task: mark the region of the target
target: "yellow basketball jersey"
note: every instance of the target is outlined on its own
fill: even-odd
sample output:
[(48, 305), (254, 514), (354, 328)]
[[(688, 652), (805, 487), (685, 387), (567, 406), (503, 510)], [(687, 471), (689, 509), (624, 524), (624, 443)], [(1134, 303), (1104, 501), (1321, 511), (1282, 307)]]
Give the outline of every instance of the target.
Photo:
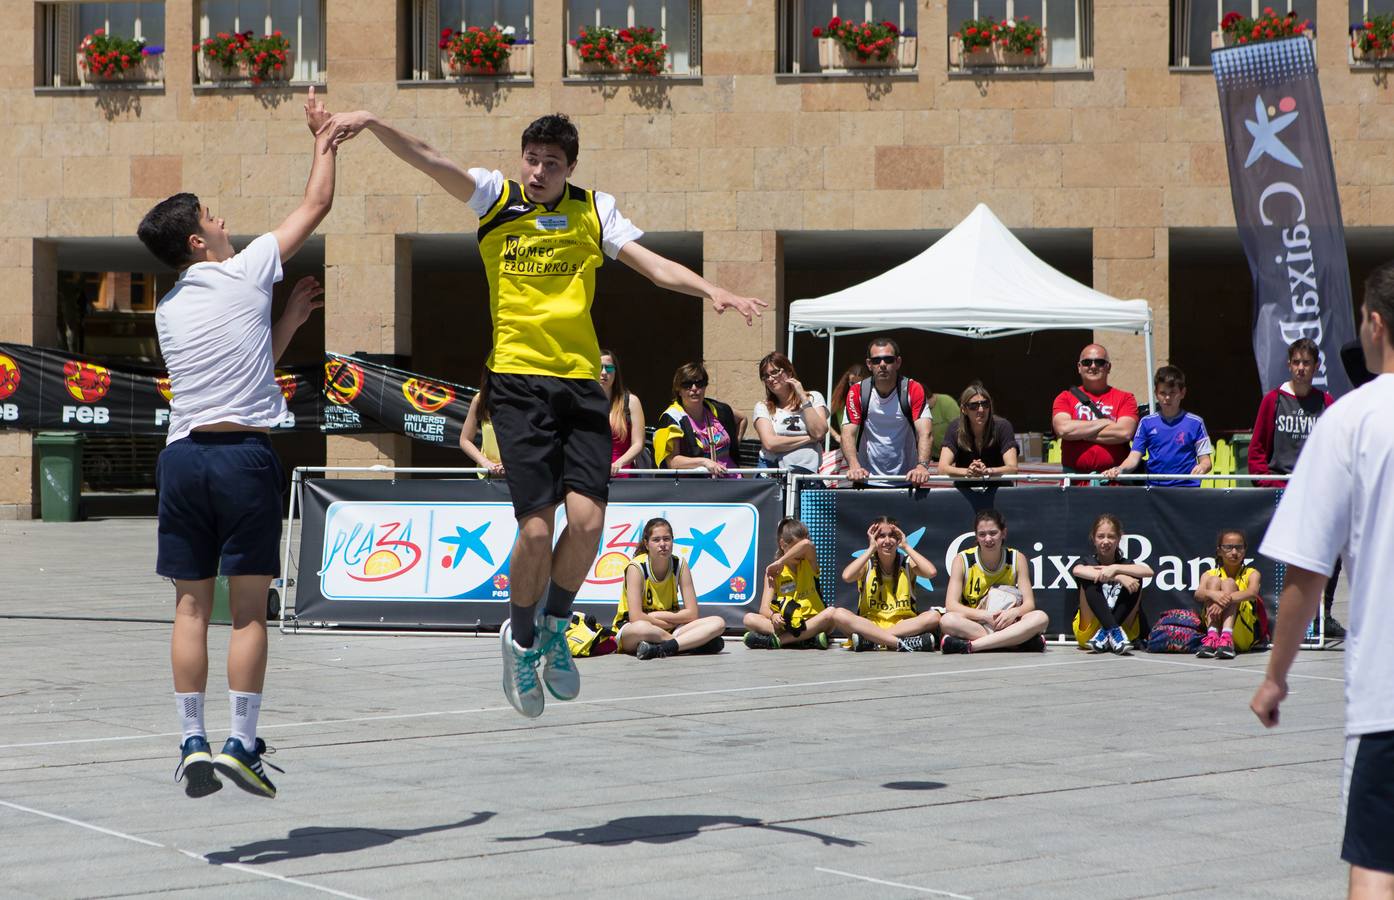
[(877, 560), (872, 558), (859, 583), (859, 595), (858, 614), (882, 627), (888, 627), (902, 620), (912, 618), (918, 614), (914, 593), (914, 577), (901, 559), (894, 585), (888, 584), (879, 573)]
[[(1242, 592), (1248, 590), (1250, 578), (1257, 571), (1252, 567), (1246, 566), (1242, 570), (1238, 577), (1234, 579), (1237, 589)], [(1218, 566), (1208, 570), (1203, 574), (1210, 576), (1221, 578), (1228, 578), (1222, 566)]]
[(604, 261), (601, 240), (602, 228), (592, 192), (569, 184), (552, 208), (528, 200), (521, 184), (508, 180), (499, 198), (480, 220), (478, 239), (490, 290), (490, 308), (493, 325), (493, 348), (486, 364), (490, 371), (595, 380), (599, 374), (599, 347), (590, 313), (594, 295), (595, 271)]
[(809, 618), (824, 610), (825, 606), (818, 591), (814, 567), (807, 559), (799, 559), (793, 569), (788, 565), (783, 566), (776, 580), (774, 597), (772, 601), (772, 612), (781, 614), (795, 633), (800, 633), (804, 622)]
[(626, 579), (612, 627), (618, 628), (629, 620), (629, 605), (627, 573), (630, 567), (638, 567), (643, 578), (644, 592), (642, 607), (643, 612), (670, 612), (679, 609), (678, 594), (678, 575), (682, 562), (680, 557), (674, 555), (666, 578), (655, 582), (647, 553), (640, 553), (633, 558), (626, 570)]
[(1004, 587), (1015, 586), (1017, 582), (1017, 551), (1011, 548), (1005, 548), (1004, 562), (1001, 568), (995, 572), (988, 572), (982, 566), (978, 558), (978, 548), (974, 547), (960, 553), (965, 569), (965, 575), (962, 602), (965, 606), (976, 608), (992, 587)]

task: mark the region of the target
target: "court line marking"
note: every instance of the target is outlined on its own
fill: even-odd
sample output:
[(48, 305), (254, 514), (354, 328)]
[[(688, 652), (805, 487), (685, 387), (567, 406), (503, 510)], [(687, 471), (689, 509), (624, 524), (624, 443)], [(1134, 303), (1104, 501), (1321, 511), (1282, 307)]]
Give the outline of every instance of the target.
[[(1214, 671), (1241, 672), (1266, 677), (1266, 671), (1239, 666), (1208, 665), (1201, 663), (1178, 660), (1160, 659), (1145, 655), (1130, 657), (1139, 661), (1146, 662)], [(1318, 680), (1339, 683), (1344, 683), (1344, 678), (1289, 673), (1286, 678), (1293, 679)]]
[(876, 884), (895, 887), (917, 892), (952, 898), (956, 900), (973, 900), (973, 898), (960, 894), (880, 879), (822, 867), (815, 867), (815, 871), (846, 877)]
[(183, 855), (202, 862), (245, 873), (303, 887), (349, 900), (368, 900), (362, 897), (291, 877), (256, 869), (242, 864), (230, 863), (225, 864), (213, 863), (205, 856), (195, 852), (173, 847), (101, 826), (53, 813), (1, 800), (0, 805), (21, 812), (38, 816), (139, 844), (160, 849), (172, 849)]
[[(793, 690), (827, 686), (971, 674), (981, 674), (1007, 671), (1070, 666), (1088, 664), (1094, 660), (1086, 658), (1060, 662), (1013, 665), (874, 676), (806, 682), (795, 682), (607, 698), (569, 701), (568, 706), (586, 706), (764, 691)], [(314, 727), (318, 726), (485, 713), (512, 710), (510, 705), (317, 720), (286, 723), (258, 724), (258, 732), (276, 729)], [(149, 734), (115, 736), (8, 744), (0, 744), (0, 750), (22, 748), (169, 738), (183, 735), (181, 731)]]

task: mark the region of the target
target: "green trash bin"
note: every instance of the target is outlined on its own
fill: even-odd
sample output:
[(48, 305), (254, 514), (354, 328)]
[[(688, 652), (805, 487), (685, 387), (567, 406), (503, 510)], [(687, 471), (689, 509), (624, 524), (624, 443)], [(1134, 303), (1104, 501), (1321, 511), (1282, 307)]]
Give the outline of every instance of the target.
[(84, 435), (76, 432), (40, 432), (35, 435), (33, 443), (39, 458), (40, 500), (42, 520), (48, 522), (72, 522), (80, 519), (80, 509)]

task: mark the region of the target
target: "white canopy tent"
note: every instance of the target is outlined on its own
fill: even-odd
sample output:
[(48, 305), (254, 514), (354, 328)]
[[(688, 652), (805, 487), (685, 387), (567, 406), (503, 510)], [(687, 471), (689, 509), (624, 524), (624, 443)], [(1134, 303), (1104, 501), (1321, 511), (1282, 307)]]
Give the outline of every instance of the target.
[(1145, 335), (1149, 403), (1155, 407), (1151, 377), (1154, 367), (1151, 311), (1145, 299), (1118, 300), (1067, 277), (1035, 256), (985, 205), (980, 204), (961, 223), (919, 255), (860, 284), (825, 296), (794, 301), (788, 310), (788, 355), (792, 360), (795, 332), (805, 331), (828, 336), (828, 392), (833, 388), (833, 348), (836, 337), (909, 328), (980, 339), (1010, 336), (1043, 330), (1090, 329)]

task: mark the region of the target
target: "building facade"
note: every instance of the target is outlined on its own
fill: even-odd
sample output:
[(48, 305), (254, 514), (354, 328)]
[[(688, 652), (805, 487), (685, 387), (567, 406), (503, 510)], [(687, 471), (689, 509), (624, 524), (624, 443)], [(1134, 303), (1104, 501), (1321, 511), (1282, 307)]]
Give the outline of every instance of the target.
[[(654, 246), (734, 291), (767, 298), (772, 306), (756, 327), (648, 286), (614, 262), (602, 268), (594, 314), (603, 345), (615, 349), (652, 419), (667, 401), (670, 372), (684, 359), (705, 358), (713, 378), (710, 393), (748, 411), (762, 395), (754, 364), (770, 349), (784, 349), (786, 304), (853, 284), (920, 251), (983, 201), (1043, 259), (1117, 298), (1146, 298), (1155, 313), (1157, 363), (1175, 362), (1192, 373), (1189, 404), (1220, 430), (1248, 427), (1260, 397), (1249, 345), (1249, 276), (1234, 228), (1216, 90), (1207, 62), (1211, 35), (1224, 11), (1266, 4), (1207, 0), (210, 0), (104, 3), (6, 1), (0, 80), (6, 126), (0, 165), (0, 340), (150, 359), (153, 301), (169, 278), (134, 240), (135, 225), (154, 202), (182, 189), (195, 193), (247, 239), (276, 225), (302, 195), (312, 145), (300, 107), (312, 82), (332, 111), (368, 108), (466, 163), (516, 172), (521, 131), (536, 116), (559, 110), (576, 119), (582, 139), (576, 182), (610, 192)], [(415, 371), (473, 385), (489, 345), (487, 297), (468, 210), (365, 134), (341, 149), (335, 205), (315, 241), (287, 269), (284, 291), (304, 272), (322, 277), (328, 305), (291, 347), (288, 361), (313, 362), (322, 350), (390, 355)], [(1394, 8), (1394, 0), (1266, 0), (1311, 20), (1355, 279), (1383, 258), (1394, 221), (1394, 107), (1383, 69), (1351, 56), (1349, 23)], [(984, 342), (896, 332), (905, 347), (906, 372), (951, 395), (983, 377), (1019, 430), (1048, 430), (1050, 397), (1075, 379), (1074, 360), (1087, 331)], [(568, 42), (583, 25), (658, 26), (669, 45), (664, 76), (591, 72)], [(990, 15), (1045, 22), (1046, 65), (970, 67), (952, 36), (967, 18)], [(458, 462), (458, 454), (392, 436), (295, 438), (282, 449), (294, 461), (340, 464)], [(241, 72), (215, 70), (195, 43), (245, 30), (282, 33), (293, 47), (284, 82), (248, 83)], [(845, 68), (811, 32), (833, 16), (897, 24), (897, 55), (889, 68)], [(504, 73), (453, 76), (439, 49), (441, 29), (508, 24), (520, 40)], [(0, 430), (0, 514), (24, 517), (37, 510), (31, 435)], [(120, 83), (105, 83), (80, 60), (82, 40), (97, 29), (163, 47)], [(1114, 383), (1145, 394), (1142, 338), (1103, 337), (1115, 358)], [(824, 346), (801, 337), (794, 356), (807, 386), (824, 388)], [(864, 354), (847, 340), (832, 363), (839, 370)]]

